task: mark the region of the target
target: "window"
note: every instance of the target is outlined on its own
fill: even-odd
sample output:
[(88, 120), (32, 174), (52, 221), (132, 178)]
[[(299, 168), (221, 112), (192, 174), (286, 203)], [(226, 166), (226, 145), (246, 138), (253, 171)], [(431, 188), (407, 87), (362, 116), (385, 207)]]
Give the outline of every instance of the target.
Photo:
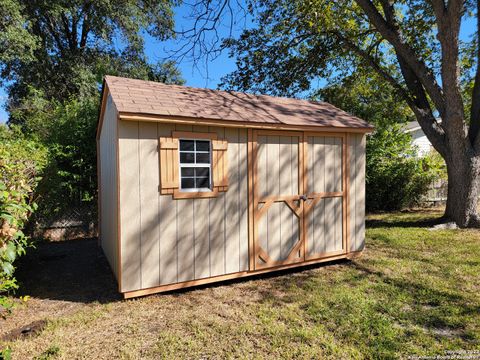
[(179, 152), (180, 180), (180, 191), (211, 191), (211, 144), (210, 140), (179, 139), (179, 143), (180, 147)]
[(163, 136), (159, 137), (160, 182), (159, 187), (160, 194), (165, 195), (170, 194), (174, 199), (205, 198), (217, 197), (219, 193), (228, 191), (228, 142), (224, 139), (219, 139), (216, 132), (204, 132), (172, 131), (171, 136)]

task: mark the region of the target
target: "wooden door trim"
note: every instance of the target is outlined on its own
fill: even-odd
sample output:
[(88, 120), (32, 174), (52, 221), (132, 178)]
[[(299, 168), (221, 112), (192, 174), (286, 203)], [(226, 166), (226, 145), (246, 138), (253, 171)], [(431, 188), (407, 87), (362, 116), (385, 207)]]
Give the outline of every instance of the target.
[[(276, 202), (284, 202), (299, 219), (300, 238), (292, 250), (300, 250), (304, 261), (308, 261), (335, 255), (347, 254), (349, 250), (349, 198), (348, 163), (349, 159), (348, 146), (349, 134), (345, 132), (299, 131), (265, 130), (251, 130), (251, 163), (252, 181), (251, 179), (252, 205), (251, 210), (253, 222), (252, 241), (252, 248), (250, 269), (263, 269), (268, 267), (285, 265), (292, 262), (291, 254), (282, 262), (276, 262), (270, 259), (265, 265), (259, 264), (257, 262), (260, 249), (268, 255), (259, 245), (258, 232), (258, 224), (261, 217), (265, 215), (271, 205)], [(300, 195), (270, 196), (259, 198), (258, 191), (258, 136), (294, 136), (299, 138), (298, 167), (298, 188), (299, 194), (305, 194), (309, 202), (301, 201), (298, 207), (293, 202), (300, 199)], [(308, 175), (307, 171), (308, 163), (308, 137), (336, 137), (341, 139), (342, 143), (341, 167), (342, 171), (341, 186), (341, 191), (327, 192), (314, 192), (306, 194), (308, 182)], [(342, 197), (342, 249), (337, 251), (317, 253), (308, 255), (308, 238), (307, 234), (308, 222), (308, 216), (315, 205), (323, 199)], [(258, 209), (259, 203), (264, 203), (262, 208)], [(298, 257), (293, 260), (298, 262)]]

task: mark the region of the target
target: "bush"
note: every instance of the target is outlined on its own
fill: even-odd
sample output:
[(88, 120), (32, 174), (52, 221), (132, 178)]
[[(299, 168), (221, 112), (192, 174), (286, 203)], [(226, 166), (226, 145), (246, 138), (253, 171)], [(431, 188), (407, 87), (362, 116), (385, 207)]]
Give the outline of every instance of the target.
[(411, 143), (411, 138), (409, 134), (404, 133), (404, 127), (399, 124), (390, 124), (388, 125), (378, 125), (375, 131), (367, 140), (366, 181), (366, 205), (367, 211), (390, 210), (398, 210), (416, 205), (420, 202), (421, 198), (427, 191), (429, 186), (442, 170), (442, 161), (440, 157), (426, 156), (419, 159), (416, 155), (416, 150)]
[(28, 98), (24, 100), (24, 106), (21, 112), (14, 114), (17, 119), (23, 116), (22, 132), (37, 140), (49, 149), (50, 161), (44, 177), (37, 190), (42, 199), (35, 217), (46, 219), (54, 218), (66, 209), (85, 203), (95, 204), (96, 200), (97, 179), (96, 174), (96, 142), (95, 137), (99, 104), (99, 95), (74, 98), (63, 103), (45, 100), (41, 92), (31, 89)]
[(0, 125), (0, 306), (6, 307), (8, 304), (4, 295), (9, 291), (15, 290), (18, 286), (14, 277), (14, 262), (18, 256), (22, 256), (29, 245), (29, 239), (22, 231), (29, 217), (36, 207), (33, 196), (33, 192), (39, 181), (39, 174), (47, 162), (47, 149), (37, 142), (23, 137), (20, 131), (10, 130), (5, 125)]
[(45, 178), (40, 185), (39, 192), (42, 196), (42, 200), (39, 204), (39, 213), (48, 218), (70, 207), (85, 203), (93, 204), (92, 210), (96, 208), (97, 175), (96, 162), (96, 142), (95, 138), (99, 103), (98, 98), (86, 98), (80, 100), (74, 99), (61, 105), (57, 105), (49, 120), (49, 126), (44, 128), (46, 134), (41, 140), (49, 149), (52, 161), (46, 172)]

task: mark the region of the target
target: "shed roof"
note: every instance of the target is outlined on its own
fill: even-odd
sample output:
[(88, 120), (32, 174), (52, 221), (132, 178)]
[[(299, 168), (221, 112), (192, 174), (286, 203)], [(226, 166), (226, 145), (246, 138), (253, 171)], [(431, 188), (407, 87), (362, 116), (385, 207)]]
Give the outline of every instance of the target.
[(359, 130), (370, 131), (374, 128), (365, 121), (333, 106), (325, 102), (321, 102), (288, 98), (259, 95), (229, 91), (223, 91), (166, 84), (155, 82), (111, 76), (105, 76), (105, 82), (120, 115), (130, 114), (167, 117), (179, 117), (237, 122), (257, 124), (307, 126), (337, 128), (354, 128)]

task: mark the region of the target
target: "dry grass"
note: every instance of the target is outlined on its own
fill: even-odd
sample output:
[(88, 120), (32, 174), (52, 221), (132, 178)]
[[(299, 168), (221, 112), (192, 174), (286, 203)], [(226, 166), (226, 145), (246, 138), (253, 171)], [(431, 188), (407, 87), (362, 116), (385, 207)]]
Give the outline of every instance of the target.
[[(306, 270), (192, 290), (123, 301), (116, 295), (110, 274), (93, 241), (77, 242), (73, 248), (69, 244), (43, 246), (25, 262), (20, 272), (25, 282), (25, 291), (32, 295), (32, 300), (18, 306), (6, 320), (0, 320), (0, 337), (36, 320), (48, 319), (46, 328), (31, 336), (23, 336), (16, 340), (0, 342), (0, 347), (11, 347), (13, 359), (43, 358), (80, 359), (194, 358), (198, 359), (249, 358), (329, 358), (333, 359), (404, 358), (410, 355), (444, 355), (444, 351), (480, 349), (480, 232), (472, 230), (453, 230), (431, 231), (425, 228), (431, 219), (440, 216), (436, 211), (388, 214), (371, 216), (367, 233), (367, 249), (360, 259), (311, 268)], [(84, 261), (82, 271), (78, 271), (78, 261)], [(53, 253), (65, 257), (47, 257)], [(39, 263), (42, 256), (50, 259)], [(91, 260), (84, 260), (86, 254)]]

